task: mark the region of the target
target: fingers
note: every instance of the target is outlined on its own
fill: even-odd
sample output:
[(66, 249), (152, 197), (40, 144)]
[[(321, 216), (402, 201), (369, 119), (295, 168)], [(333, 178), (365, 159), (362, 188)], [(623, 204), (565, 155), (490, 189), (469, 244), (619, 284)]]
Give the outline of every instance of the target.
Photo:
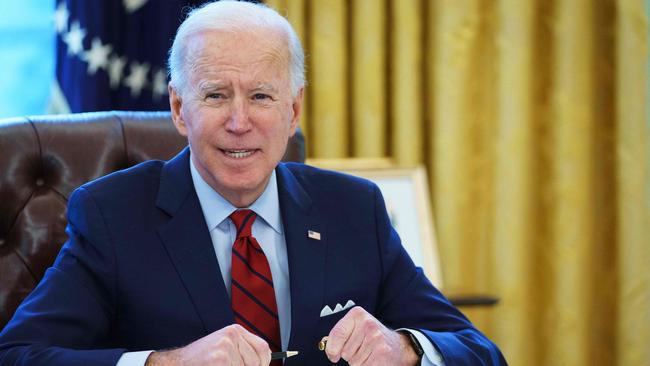
[(216, 343), (215, 348), (209, 348), (210, 344), (206, 344), (207, 347), (199, 350), (193, 357), (198, 362), (183, 362), (183, 364), (198, 365), (202, 363), (209, 364), (234, 365), (242, 365), (243, 361), (239, 355), (237, 348), (236, 342), (231, 339), (223, 338)]
[(236, 325), (230, 326), (212, 334), (220, 334), (216, 340), (215, 349), (212, 353), (213, 358), (216, 363), (232, 365), (243, 365), (245, 364), (240, 354), (239, 347), (240, 340), (241, 338), (239, 326)]
[(366, 333), (364, 329), (357, 329), (361, 327), (365, 327), (365, 324), (362, 322), (355, 322), (355, 328), (352, 332), (348, 339), (343, 346), (340, 353), (341, 358), (349, 362), (349, 361), (359, 350), (365, 337)]
[[(325, 351), (328, 358), (331, 362), (336, 363), (341, 359), (344, 347), (355, 331), (356, 323), (367, 313), (360, 307), (354, 307), (341, 319), (336, 324), (329, 333), (328, 337), (329, 337)], [(364, 335), (361, 335), (361, 339), (358, 339), (359, 335), (355, 335), (354, 343), (349, 345), (347, 350), (349, 353), (351, 349), (360, 345)]]
[(270, 364), (271, 360), (271, 351), (267, 342), (266, 342), (261, 338), (249, 332), (242, 328), (243, 329), (242, 338), (243, 340), (249, 348), (248, 349), (251, 355), (255, 355), (254, 362), (249, 365), (255, 365), (266, 366)]
[(230, 345), (230, 365), (261, 366), (268, 366), (270, 362), (271, 354), (268, 344), (259, 337), (249, 332), (240, 325), (236, 324), (223, 329), (227, 331), (227, 337), (225, 337)]
[(244, 334), (240, 334), (237, 344), (238, 353), (242, 360), (244, 365), (251, 366), (259, 366), (260, 362), (259, 356), (251, 344), (247, 340)]
[(370, 322), (363, 323), (363, 332), (363, 338), (361, 344), (357, 348), (354, 353), (348, 355), (344, 353), (343, 358), (352, 366), (363, 365), (370, 356), (377, 341), (378, 326), (374, 323)]
[(365, 365), (368, 360), (370, 359), (373, 349), (371, 344), (369, 344), (364, 340), (363, 345), (359, 349), (359, 351), (355, 354), (347, 361), (350, 366), (356, 366)]
[(400, 351), (400, 335), (387, 328), (372, 315), (360, 307), (354, 307), (340, 320), (336, 324), (329, 333), (325, 351), (328, 358), (331, 362), (336, 363), (342, 358), (352, 366), (358, 366), (371, 364), (376, 365), (385, 365), (402, 364), (403, 355)]
[(268, 366), (271, 358), (271, 353), (268, 344), (262, 339), (248, 331), (240, 325), (233, 324), (212, 333), (184, 347), (175, 350), (164, 352), (156, 352), (152, 359), (168, 360), (178, 360), (184, 365), (229, 365), (238, 366), (242, 365), (249, 366)]

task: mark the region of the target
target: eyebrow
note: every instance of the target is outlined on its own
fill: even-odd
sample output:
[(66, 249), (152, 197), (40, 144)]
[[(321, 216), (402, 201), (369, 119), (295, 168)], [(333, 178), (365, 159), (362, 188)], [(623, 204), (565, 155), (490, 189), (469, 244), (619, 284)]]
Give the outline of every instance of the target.
[(276, 89), (272, 84), (268, 83), (261, 83), (263, 84), (259, 84), (257, 87), (253, 88), (253, 91), (270, 91), (275, 92), (276, 90)]
[[(206, 81), (200, 83), (197, 89), (202, 92), (212, 91), (225, 89), (229, 87), (228, 83), (210, 81)], [(269, 92), (276, 92), (277, 88), (270, 83), (262, 83), (251, 89), (254, 92), (260, 91)]]
[(198, 90), (203, 91), (219, 90), (222, 89), (226, 88), (229, 86), (227, 84), (220, 82), (216, 82), (209, 81), (205, 82), (201, 82), (198, 87)]

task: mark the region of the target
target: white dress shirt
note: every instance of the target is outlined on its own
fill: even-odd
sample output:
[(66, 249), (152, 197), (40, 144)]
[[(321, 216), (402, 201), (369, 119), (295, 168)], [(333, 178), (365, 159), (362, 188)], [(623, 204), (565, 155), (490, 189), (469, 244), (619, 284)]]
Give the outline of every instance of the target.
[[(273, 281), (277, 304), (281, 335), (282, 350), (287, 350), (291, 327), (291, 295), (289, 285), (289, 269), (286, 244), (279, 203), (276, 174), (274, 170), (263, 193), (249, 208), (258, 215), (252, 227), (252, 234), (258, 241), (269, 263)], [(190, 166), (191, 174), (194, 185), (212, 241), (223, 280), (229, 296), (231, 289), (231, 266), (232, 246), (236, 238), (236, 228), (228, 216), (237, 209), (217, 192), (203, 179), (190, 158)], [(416, 330), (406, 329), (416, 336), (425, 352), (421, 366), (445, 366), (439, 353), (425, 335)], [(116, 366), (143, 366), (152, 351), (143, 351), (139, 352), (127, 352), (122, 355)]]

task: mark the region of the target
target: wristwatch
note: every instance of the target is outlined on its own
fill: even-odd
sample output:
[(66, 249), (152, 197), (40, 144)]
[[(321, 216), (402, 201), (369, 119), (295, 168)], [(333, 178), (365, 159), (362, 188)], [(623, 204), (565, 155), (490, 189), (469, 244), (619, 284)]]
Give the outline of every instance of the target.
[(414, 334), (409, 331), (405, 330), (399, 330), (396, 332), (406, 335), (408, 338), (411, 346), (418, 357), (421, 360), (424, 354), (424, 351), (417, 338)]

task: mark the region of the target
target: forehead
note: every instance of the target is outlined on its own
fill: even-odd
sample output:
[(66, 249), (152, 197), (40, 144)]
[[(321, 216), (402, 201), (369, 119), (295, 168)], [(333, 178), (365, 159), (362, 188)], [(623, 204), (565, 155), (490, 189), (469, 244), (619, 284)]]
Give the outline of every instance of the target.
[(193, 76), (226, 72), (237, 72), (252, 77), (259, 73), (270, 74), (288, 74), (289, 52), (286, 37), (281, 33), (275, 30), (253, 30), (235, 32), (231, 31), (211, 31), (199, 33), (191, 36), (188, 40), (187, 56)]

